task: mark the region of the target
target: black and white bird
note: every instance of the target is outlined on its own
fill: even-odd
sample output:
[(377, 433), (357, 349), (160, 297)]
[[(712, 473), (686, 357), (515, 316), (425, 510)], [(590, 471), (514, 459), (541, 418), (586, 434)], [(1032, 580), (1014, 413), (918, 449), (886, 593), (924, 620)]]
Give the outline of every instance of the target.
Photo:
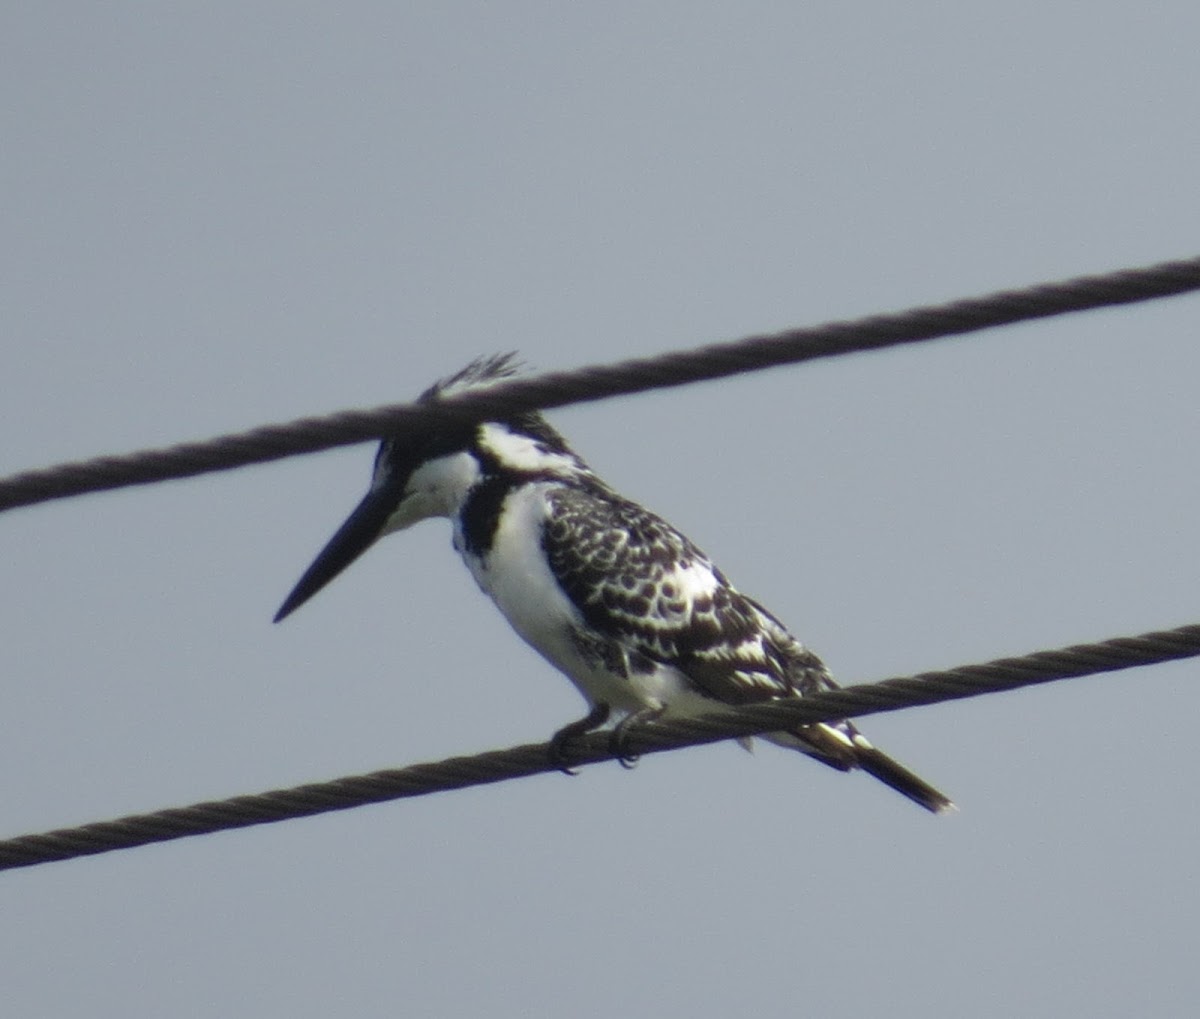
[[(837, 687), (823, 663), (760, 604), (735, 589), (700, 549), (661, 518), (615, 492), (588, 467), (539, 413), (520, 413), (504, 420), (445, 426), (437, 430), (385, 439), (379, 448), (368, 493), (298, 582), (274, 617), (278, 623), (327, 584), (379, 538), (429, 517), (449, 517), (453, 526), (453, 542), (480, 588), (490, 596), (518, 634), (574, 683), (592, 708), (586, 717), (559, 730), (551, 742), (556, 762), (565, 767), (570, 737), (608, 725), (618, 748), (630, 725), (660, 717), (697, 717), (718, 707), (794, 697)], [(948, 798), (871, 745), (849, 721), (796, 727), (765, 737), (845, 772), (859, 767), (932, 812), (954, 809)], [(481, 358), (424, 392), (419, 401), (428, 403), (468, 389), (491, 385), (517, 373), (513, 354)]]

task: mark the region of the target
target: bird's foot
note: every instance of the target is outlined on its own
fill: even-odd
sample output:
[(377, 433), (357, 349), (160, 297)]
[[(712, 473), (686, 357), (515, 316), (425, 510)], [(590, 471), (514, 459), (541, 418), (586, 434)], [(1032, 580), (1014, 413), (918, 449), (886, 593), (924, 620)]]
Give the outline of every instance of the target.
[(630, 770), (634, 768), (641, 756), (629, 753), (627, 749), (628, 738), (631, 730), (645, 724), (655, 722), (666, 710), (665, 706), (660, 705), (644, 708), (626, 716), (616, 725), (611, 734), (609, 744), (610, 753), (617, 759), (623, 768)]
[(586, 716), (564, 726), (554, 733), (549, 742), (549, 758), (551, 763), (566, 775), (574, 775), (578, 772), (571, 766), (570, 756), (567, 752), (567, 746), (572, 739), (586, 734), (603, 725), (609, 719), (610, 709), (608, 703), (598, 702)]

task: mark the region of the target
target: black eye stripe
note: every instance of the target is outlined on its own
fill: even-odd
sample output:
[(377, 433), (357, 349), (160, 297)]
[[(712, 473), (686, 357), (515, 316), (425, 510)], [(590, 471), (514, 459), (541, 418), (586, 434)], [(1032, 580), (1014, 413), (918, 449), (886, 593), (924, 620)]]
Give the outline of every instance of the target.
[(402, 482), (424, 462), (470, 448), (474, 433), (468, 429), (392, 437), (383, 441), (376, 454), (374, 469), (377, 478), (381, 470), (386, 470), (391, 483)]

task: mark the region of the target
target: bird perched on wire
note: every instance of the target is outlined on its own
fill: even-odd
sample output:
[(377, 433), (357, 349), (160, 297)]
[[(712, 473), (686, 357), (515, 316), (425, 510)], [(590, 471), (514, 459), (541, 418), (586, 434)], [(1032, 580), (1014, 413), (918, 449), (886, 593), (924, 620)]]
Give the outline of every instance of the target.
[[(608, 487), (537, 412), (520, 412), (501, 420), (443, 425), (385, 439), (379, 447), (369, 491), (292, 590), (274, 618), (277, 623), (310, 598), (382, 536), (436, 515), (451, 519), (454, 545), (481, 589), (492, 599), (519, 635), (574, 683), (591, 707), (587, 716), (560, 729), (550, 741), (553, 760), (566, 770), (572, 737), (608, 725), (614, 752), (622, 757), (629, 726), (664, 718), (698, 717), (720, 707), (796, 697), (837, 687), (823, 663), (760, 604), (735, 589), (699, 548), (664, 520)], [(862, 769), (932, 812), (953, 809), (951, 800), (871, 745), (849, 721), (796, 726), (765, 737), (843, 771)], [(431, 403), (465, 390), (488, 386), (517, 374), (514, 354), (481, 358), (424, 392), (418, 402)]]

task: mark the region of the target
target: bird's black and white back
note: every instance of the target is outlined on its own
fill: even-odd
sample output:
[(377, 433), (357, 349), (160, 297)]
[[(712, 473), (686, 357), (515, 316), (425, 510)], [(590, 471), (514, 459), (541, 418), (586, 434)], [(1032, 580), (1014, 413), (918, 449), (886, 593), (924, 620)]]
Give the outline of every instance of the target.
[[(525, 640), (572, 681), (595, 710), (589, 719), (619, 721), (648, 713), (687, 718), (709, 713), (717, 706), (799, 696), (836, 686), (822, 662), (761, 605), (736, 590), (700, 549), (661, 518), (612, 490), (582, 461), (539, 413), (522, 413), (508, 420), (456, 426), (415, 436), (398, 436), (381, 443), (369, 494), (306, 573), (275, 618), (289, 614), (381, 536), (430, 516), (450, 517), (454, 543), (476, 581)], [(798, 727), (766, 737), (844, 771), (860, 767), (935, 813), (952, 808), (950, 800), (870, 745), (850, 722)], [(511, 354), (480, 359), (426, 391), (419, 399), (428, 402), (511, 377), (517, 370)]]

